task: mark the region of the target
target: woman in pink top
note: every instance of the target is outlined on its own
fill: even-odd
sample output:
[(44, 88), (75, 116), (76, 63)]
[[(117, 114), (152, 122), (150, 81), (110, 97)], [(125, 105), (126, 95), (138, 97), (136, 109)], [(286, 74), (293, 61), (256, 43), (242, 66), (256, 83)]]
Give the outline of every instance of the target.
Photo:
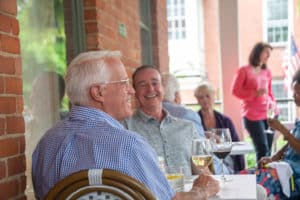
[[(274, 97), (272, 93), (272, 78), (271, 71), (267, 67), (267, 62), (271, 52), (272, 48), (268, 43), (258, 42), (253, 48), (250, 54), (249, 59), (249, 64), (245, 66), (240, 67), (237, 71), (235, 75), (232, 83), (231, 90), (232, 94), (241, 100), (242, 114), (244, 125), (251, 137), (255, 146), (256, 152), (256, 156), (257, 160), (264, 156), (269, 156), (272, 144), (273, 138), (273, 134), (269, 134), (264, 131), (268, 129), (267, 118), (267, 106), (271, 101), (276, 106)], [(276, 116), (279, 113), (276, 107)]]

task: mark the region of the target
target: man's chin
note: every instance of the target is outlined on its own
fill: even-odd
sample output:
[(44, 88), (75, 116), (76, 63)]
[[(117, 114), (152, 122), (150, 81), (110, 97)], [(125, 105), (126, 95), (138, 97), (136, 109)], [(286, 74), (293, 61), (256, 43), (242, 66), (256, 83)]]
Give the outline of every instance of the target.
[(122, 121), (127, 118), (131, 117), (133, 114), (133, 110), (132, 110), (125, 112), (123, 116), (119, 117), (118, 121)]

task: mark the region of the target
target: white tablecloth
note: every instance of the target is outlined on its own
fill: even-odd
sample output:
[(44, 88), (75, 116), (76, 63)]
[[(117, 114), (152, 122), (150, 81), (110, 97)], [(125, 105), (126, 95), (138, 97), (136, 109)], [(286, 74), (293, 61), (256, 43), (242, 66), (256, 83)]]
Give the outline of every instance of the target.
[[(255, 175), (225, 175), (228, 177), (233, 180), (224, 183), (220, 183), (221, 189), (217, 194), (216, 196), (209, 198), (209, 200), (256, 200), (256, 179)], [(185, 191), (189, 191), (192, 187), (192, 181), (186, 181), (185, 187)], [(220, 175), (213, 175), (216, 179), (220, 180)]]
[(245, 154), (254, 152), (254, 149), (252, 144), (248, 142), (240, 141), (242, 142), (233, 142), (232, 145), (233, 143), (232, 149), (230, 155), (243, 155)]

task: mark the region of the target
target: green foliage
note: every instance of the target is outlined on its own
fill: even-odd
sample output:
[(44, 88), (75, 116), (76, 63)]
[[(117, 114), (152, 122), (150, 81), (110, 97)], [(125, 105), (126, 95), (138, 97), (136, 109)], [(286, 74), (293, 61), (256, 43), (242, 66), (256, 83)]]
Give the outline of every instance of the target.
[(20, 25), (20, 30), (21, 49), (24, 85), (23, 89), (25, 100), (25, 104), (28, 100), (28, 96), (31, 90), (32, 81), (41, 71), (54, 71), (62, 75), (65, 75), (66, 65), (66, 57), (65, 40), (64, 23), (63, 4), (63, 0), (18, 0), (18, 18)]

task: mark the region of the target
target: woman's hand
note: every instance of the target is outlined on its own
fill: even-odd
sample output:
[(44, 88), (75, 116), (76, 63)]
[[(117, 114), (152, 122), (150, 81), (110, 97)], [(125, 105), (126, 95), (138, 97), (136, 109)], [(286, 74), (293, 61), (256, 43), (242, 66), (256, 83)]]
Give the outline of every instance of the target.
[(256, 96), (264, 96), (262, 95), (267, 94), (267, 89), (265, 88), (260, 88), (256, 90)]
[(266, 168), (266, 165), (269, 163), (273, 161), (271, 157), (262, 157), (258, 162), (258, 168)]

